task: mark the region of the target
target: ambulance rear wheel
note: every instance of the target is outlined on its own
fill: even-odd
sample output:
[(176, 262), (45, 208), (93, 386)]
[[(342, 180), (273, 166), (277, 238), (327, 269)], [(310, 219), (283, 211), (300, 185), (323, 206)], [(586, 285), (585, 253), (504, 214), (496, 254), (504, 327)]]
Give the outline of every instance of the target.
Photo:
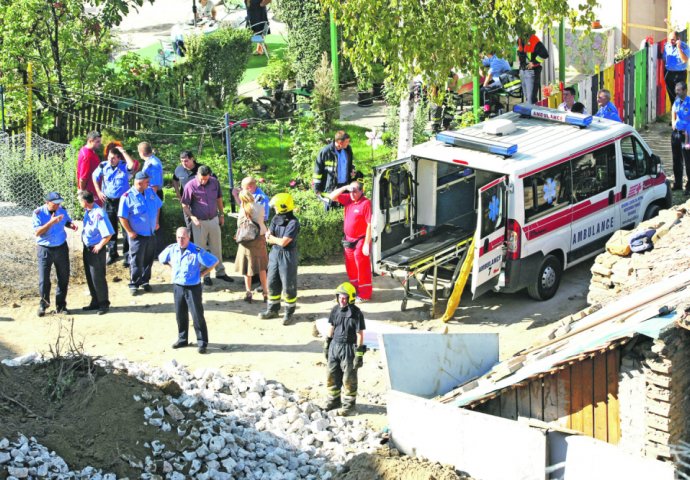
[(561, 279), (563, 269), (560, 261), (555, 255), (547, 255), (544, 259), (532, 284), (528, 285), (528, 292), (529, 296), (536, 300), (547, 300), (553, 297), (558, 290)]

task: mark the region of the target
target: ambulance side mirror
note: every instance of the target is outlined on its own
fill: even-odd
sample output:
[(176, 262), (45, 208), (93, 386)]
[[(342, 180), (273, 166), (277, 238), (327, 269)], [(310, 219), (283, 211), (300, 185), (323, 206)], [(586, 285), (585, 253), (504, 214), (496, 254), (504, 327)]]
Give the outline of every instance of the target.
[(654, 179), (655, 178), (659, 176), (661, 172), (661, 161), (659, 156), (655, 154), (652, 154), (651, 159), (652, 157), (652, 168), (651, 175)]

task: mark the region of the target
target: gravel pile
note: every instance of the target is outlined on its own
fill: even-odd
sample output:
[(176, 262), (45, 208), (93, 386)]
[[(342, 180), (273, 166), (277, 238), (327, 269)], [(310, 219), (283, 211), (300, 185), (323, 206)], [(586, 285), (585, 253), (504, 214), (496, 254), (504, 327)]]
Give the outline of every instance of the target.
[[(101, 362), (106, 370), (124, 372), (144, 382), (159, 386), (165, 394), (157, 398), (146, 390), (132, 399), (141, 403), (143, 411), (142, 421), (162, 430), (177, 432), (184, 449), (169, 450), (164, 443), (155, 440), (145, 445), (151, 453), (144, 458), (121, 458), (140, 471), (142, 479), (259, 479), (263, 480), (328, 479), (342, 469), (342, 465), (356, 454), (374, 452), (379, 445), (380, 435), (368, 429), (362, 420), (337, 416), (285, 389), (280, 383), (266, 380), (260, 373), (254, 372), (244, 376), (228, 376), (215, 369), (199, 369), (192, 373), (173, 361), (160, 369), (122, 360)], [(116, 479), (115, 475), (90, 466), (75, 470), (78, 466), (69, 466), (54, 452), (50, 452), (33, 438), (20, 435), (16, 441), (0, 438), (0, 478), (5, 470), (9, 478), (63, 478)], [(37, 355), (29, 355), (4, 364), (17, 365), (41, 361)]]

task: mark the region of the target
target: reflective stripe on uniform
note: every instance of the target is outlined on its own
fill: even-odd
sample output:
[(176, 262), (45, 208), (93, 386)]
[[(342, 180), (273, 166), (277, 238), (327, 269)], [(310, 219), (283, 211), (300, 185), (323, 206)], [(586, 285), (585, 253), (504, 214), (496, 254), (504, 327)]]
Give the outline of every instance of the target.
[(296, 303), (297, 299), (297, 297), (292, 298), (288, 298), (286, 297), (282, 300), (286, 303), (291, 304)]

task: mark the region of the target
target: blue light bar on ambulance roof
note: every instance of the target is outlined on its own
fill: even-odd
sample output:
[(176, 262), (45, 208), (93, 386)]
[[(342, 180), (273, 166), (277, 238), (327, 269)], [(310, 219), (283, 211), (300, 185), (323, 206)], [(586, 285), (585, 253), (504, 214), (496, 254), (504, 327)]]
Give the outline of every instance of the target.
[(512, 144), (473, 136), (454, 131), (447, 131), (436, 135), (436, 140), (451, 145), (478, 151), (505, 156), (511, 156), (517, 153), (518, 148), (517, 144)]
[(569, 112), (560, 111), (560, 110), (537, 106), (525, 103), (522, 103), (514, 106), (513, 111), (518, 114), (544, 120), (559, 122), (581, 127), (588, 127), (592, 122), (592, 117), (593, 116)]

